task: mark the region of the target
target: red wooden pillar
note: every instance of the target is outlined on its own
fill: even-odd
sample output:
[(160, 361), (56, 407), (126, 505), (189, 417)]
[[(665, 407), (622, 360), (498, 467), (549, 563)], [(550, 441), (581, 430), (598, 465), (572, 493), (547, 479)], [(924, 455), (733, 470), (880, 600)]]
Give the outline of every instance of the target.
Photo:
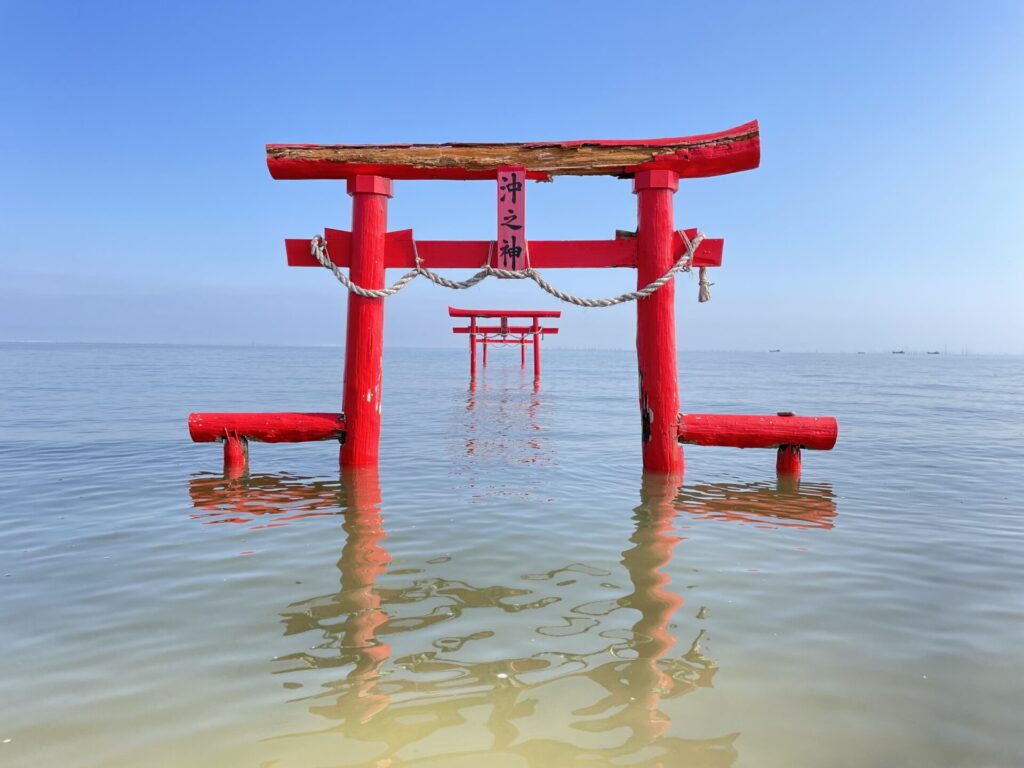
[(541, 337), (539, 319), (534, 316), (532, 325), (534, 366), (533, 365), (534, 375), (534, 380), (539, 381), (541, 372), (540, 357), (540, 341)]
[[(382, 366), (384, 299), (360, 297), (350, 292), (348, 299), (343, 405), (346, 422), (346, 437), (341, 449), (340, 464), (345, 467), (374, 466), (378, 461), (381, 412)], [(384, 287), (385, 273), (384, 262), (387, 219), (387, 201), (392, 195), (392, 182), (388, 178), (371, 175), (360, 175), (348, 179), (348, 191), (353, 200), (350, 279), (362, 287), (376, 289)]]
[(477, 325), (475, 316), (470, 319), (470, 360), (470, 368), (471, 380), (475, 379), (477, 366), (476, 361), (476, 347), (477, 345), (476, 330)]
[(487, 364), (488, 354), (488, 340), (486, 334), (485, 334), (482, 341), (483, 347), (483, 365), (485, 368)]
[[(643, 468), (648, 471), (661, 472), (682, 472), (684, 468), (683, 452), (677, 440), (677, 421), (679, 409), (674, 310), (674, 283), (670, 281), (654, 294), (637, 302), (637, 333), (636, 340), (639, 376), (639, 392), (641, 415)], [(673, 194), (678, 188), (678, 173), (668, 170), (648, 170), (637, 172), (634, 179), (634, 191), (638, 199), (638, 259), (637, 280), (638, 288), (645, 286), (668, 270), (674, 263), (672, 241), (674, 235)]]
[(525, 368), (526, 359), (526, 355), (525, 348), (526, 350), (525, 334), (520, 334), (521, 358), (521, 368)]
[(225, 431), (224, 436), (224, 473), (226, 477), (235, 478), (243, 476), (248, 470), (248, 439), (234, 431)]
[[(801, 446), (797, 444), (783, 444), (778, 447), (776, 466), (777, 477), (781, 480), (790, 482), (799, 481), (801, 470)], [(788, 411), (778, 411), (777, 416), (784, 418), (793, 418), (795, 413)]]
[(780, 445), (777, 451), (777, 459), (776, 466), (777, 476), (798, 480), (801, 473), (801, 449), (799, 445)]

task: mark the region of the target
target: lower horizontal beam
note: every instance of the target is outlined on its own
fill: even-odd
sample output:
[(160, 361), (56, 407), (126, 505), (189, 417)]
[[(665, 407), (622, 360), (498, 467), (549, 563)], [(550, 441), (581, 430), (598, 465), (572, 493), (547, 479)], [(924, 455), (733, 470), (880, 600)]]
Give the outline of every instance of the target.
[[(453, 333), (460, 334), (465, 334), (474, 333), (478, 335), (491, 334), (518, 334), (533, 335), (535, 332), (530, 326), (509, 326), (504, 330), (499, 326), (478, 326), (474, 329), (469, 327), (456, 327), (452, 329)], [(540, 328), (536, 332), (543, 335), (556, 334), (559, 332), (559, 328)]]
[(810, 417), (787, 415), (770, 416), (763, 415), (681, 414), (678, 427), (679, 442), (699, 445), (747, 448), (770, 448), (784, 445), (819, 450), (831, 450), (837, 441), (838, 425), (835, 417)]
[(498, 310), (476, 309), (465, 309), (449, 306), (449, 316), (455, 317), (500, 318), (504, 317), (509, 318), (513, 317), (520, 318), (538, 318), (542, 317), (557, 318), (561, 316), (561, 310)]
[[(635, 237), (623, 237), (612, 240), (529, 241), (530, 266), (539, 269), (562, 268), (637, 268), (637, 241)], [(416, 240), (416, 250), (424, 265), (432, 269), (480, 269), (491, 253), (491, 266), (500, 267), (498, 250), (489, 241), (438, 241)], [(386, 268), (410, 269), (415, 266), (412, 229), (387, 233), (384, 261)], [(332, 262), (339, 267), (349, 267), (351, 263), (351, 232), (326, 228), (324, 235)], [(705, 238), (695, 250), (693, 267), (721, 267), (724, 245), (724, 240)], [(321, 266), (310, 252), (310, 239), (286, 239), (287, 262), (289, 266)], [(677, 259), (686, 251), (681, 236), (673, 238), (673, 257)], [(696, 229), (685, 230), (689, 238), (696, 237)]]
[(308, 413), (280, 412), (276, 413), (191, 413), (188, 420), (190, 436), (194, 442), (215, 442), (231, 437), (242, 437), (252, 440), (271, 443), (331, 440), (342, 440), (345, 434), (345, 420), (341, 413)]

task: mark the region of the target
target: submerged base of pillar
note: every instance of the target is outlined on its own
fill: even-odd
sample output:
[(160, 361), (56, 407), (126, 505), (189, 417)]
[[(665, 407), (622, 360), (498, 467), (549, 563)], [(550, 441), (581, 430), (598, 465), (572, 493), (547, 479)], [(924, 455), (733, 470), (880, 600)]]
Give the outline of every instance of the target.
[(248, 456), (249, 452), (248, 439), (233, 432), (227, 432), (223, 440), (224, 474), (228, 477), (240, 477), (248, 472)]
[(777, 449), (776, 472), (778, 476), (799, 479), (801, 472), (801, 449), (799, 445), (782, 445)]

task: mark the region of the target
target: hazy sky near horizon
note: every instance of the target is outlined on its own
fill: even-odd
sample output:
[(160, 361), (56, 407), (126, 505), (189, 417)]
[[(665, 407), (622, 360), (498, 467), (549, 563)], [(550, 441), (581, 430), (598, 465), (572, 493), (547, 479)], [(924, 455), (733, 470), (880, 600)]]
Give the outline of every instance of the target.
[[(683, 349), (889, 350), (897, 348), (1024, 354), (1024, 5), (1020, 2), (729, 3), (65, 3), (0, 1), (0, 138), (5, 149), (0, 179), (0, 340), (342, 344), (345, 294), (325, 270), (287, 268), (282, 240), (350, 225), (350, 203), (342, 182), (272, 181), (264, 163), (264, 143), (366, 143), (662, 137), (718, 131), (757, 118), (762, 126), (762, 165), (757, 171), (682, 182), (675, 200), (676, 222), (726, 240), (724, 267), (713, 271), (714, 299), (698, 306), (695, 278), (678, 279), (678, 340)], [(562, 177), (527, 189), (529, 236), (535, 239), (606, 238), (635, 226), (635, 200), (628, 180)], [(471, 291), (450, 292), (420, 281), (387, 303), (385, 343), (399, 347), (465, 344), (451, 334), (446, 306), (562, 307), (534, 286), (491, 280)], [(423, 239), (491, 239), (495, 229), (493, 184), (484, 182), (396, 182), (389, 228), (412, 228)], [(627, 306), (599, 311), (563, 307), (561, 346), (631, 348), (635, 309)], [(630, 270), (557, 270), (547, 276), (560, 287), (582, 295), (607, 296), (634, 287)], [(510, 57), (519, 71), (499, 77), (499, 62)]]

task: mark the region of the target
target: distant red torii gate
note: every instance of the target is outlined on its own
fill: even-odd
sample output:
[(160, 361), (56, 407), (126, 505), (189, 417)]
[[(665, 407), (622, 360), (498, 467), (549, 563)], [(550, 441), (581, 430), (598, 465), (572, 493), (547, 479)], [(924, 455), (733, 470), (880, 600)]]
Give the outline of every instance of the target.
[[(449, 306), (449, 316), (456, 318), (469, 318), (469, 326), (454, 327), (452, 331), (456, 334), (469, 334), (470, 370), (471, 380), (475, 379), (477, 367), (476, 360), (476, 347), (479, 336), (483, 347), (483, 366), (487, 366), (487, 354), (488, 344), (518, 344), (521, 349), (521, 367), (525, 367), (525, 351), (527, 344), (533, 344), (533, 364), (535, 382), (539, 380), (541, 368), (540, 361), (540, 339), (545, 335), (559, 333), (558, 328), (540, 326), (540, 318), (560, 318), (561, 310), (492, 310), (462, 309)], [(477, 324), (478, 319), (498, 319), (498, 325), (488, 326)], [(509, 325), (509, 319), (530, 319), (529, 325)]]
[[(638, 290), (665, 274), (685, 252), (697, 230), (675, 230), (672, 199), (681, 178), (707, 177), (756, 168), (761, 156), (757, 121), (718, 133), (668, 139), (477, 144), (335, 145), (267, 145), (267, 165), (275, 179), (344, 179), (353, 202), (352, 231), (326, 229), (324, 236), (333, 265), (348, 269), (350, 280), (365, 289), (383, 289), (387, 267), (478, 268), (486, 261), (489, 267), (515, 270), (610, 267), (636, 268)], [(675, 337), (674, 284), (671, 280), (653, 294), (637, 301), (636, 345), (639, 375), (643, 467), (649, 471), (681, 474), (684, 464), (680, 442), (753, 447), (779, 447), (778, 472), (798, 475), (800, 447), (827, 449), (834, 444), (838, 426), (832, 418), (688, 415), (680, 415)], [(189, 424), (194, 441), (224, 440), (226, 470), (241, 473), (247, 465), (247, 440), (297, 441), (340, 438), (342, 467), (374, 466), (378, 462), (382, 377), (383, 299), (352, 294), (348, 298), (342, 414), (191, 414)], [(638, 202), (637, 231), (616, 233), (615, 239), (595, 241), (536, 241), (525, 238), (524, 180), (549, 181), (558, 175), (608, 175), (631, 180)], [(387, 232), (387, 202), (393, 193), (393, 180), (490, 180), (498, 182), (498, 250), (494, 241), (417, 241), (410, 230)], [(692, 267), (721, 266), (723, 241), (703, 239), (693, 251)], [(291, 266), (319, 266), (307, 239), (286, 240), (287, 261)]]

